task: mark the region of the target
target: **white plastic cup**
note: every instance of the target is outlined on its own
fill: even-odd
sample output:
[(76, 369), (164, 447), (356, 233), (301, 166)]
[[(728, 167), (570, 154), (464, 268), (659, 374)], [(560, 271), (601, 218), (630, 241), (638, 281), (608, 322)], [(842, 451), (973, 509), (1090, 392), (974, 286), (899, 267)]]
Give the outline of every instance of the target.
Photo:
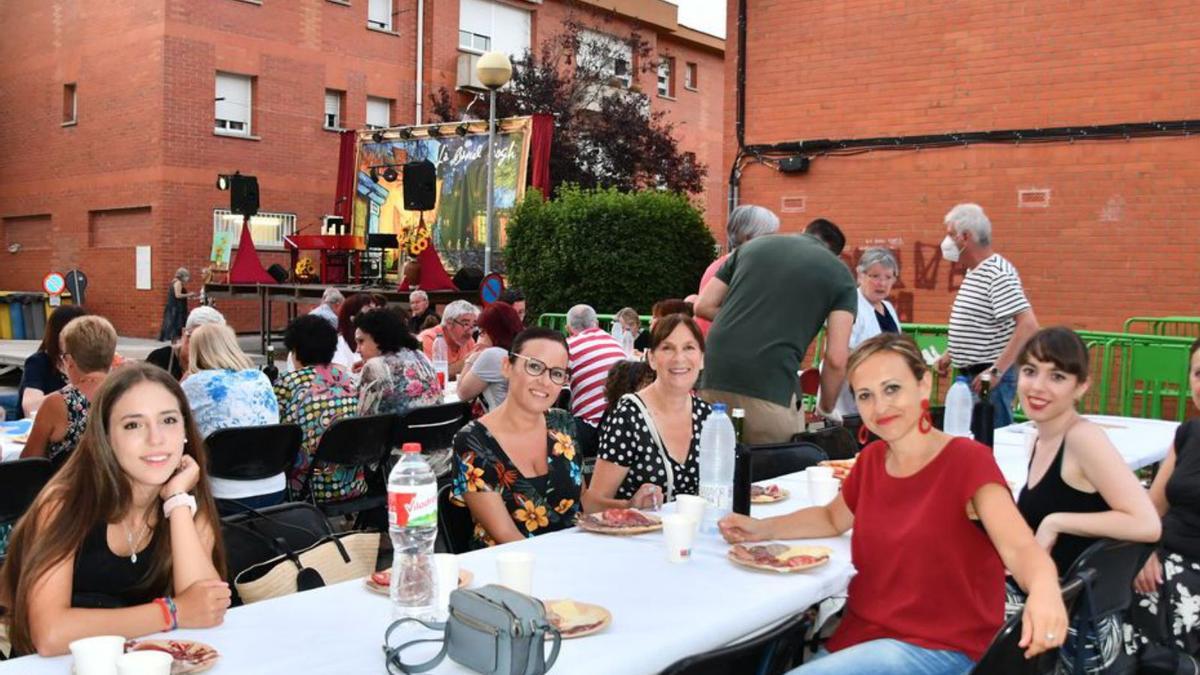
[(675, 500), (677, 505), (677, 513), (685, 516), (693, 520), (697, 525), (703, 521), (703, 516), (708, 503), (705, 498), (695, 495), (678, 495)]
[(96, 636), (73, 641), (69, 645), (69, 649), (74, 659), (74, 675), (113, 675), (117, 674), (116, 665), (117, 660), (124, 652), (125, 638), (120, 636)]
[(668, 561), (675, 563), (682, 563), (690, 559), (693, 541), (699, 524), (689, 516), (679, 513), (674, 514), (665, 514), (662, 518), (664, 535), (666, 542)]
[(810, 481), (824, 479), (834, 479), (834, 471), (832, 467), (824, 466), (811, 466), (804, 470), (806, 478)]
[(123, 654), (116, 659), (116, 669), (117, 675), (170, 675), (173, 659), (171, 655), (165, 652), (156, 650), (143, 650)]
[(526, 595), (532, 595), (532, 588), (534, 557), (533, 553), (523, 552), (503, 552), (497, 554), (496, 558), (499, 583), (513, 590)]
[(437, 598), (435, 608), (435, 614), (438, 621), (444, 621), (448, 617), (450, 597), (451, 592), (458, 587), (459, 571), (459, 563), (456, 554), (440, 553), (433, 555), (436, 578)]
[(809, 484), (809, 495), (813, 505), (818, 506), (825, 506), (835, 499), (838, 493), (840, 485), (839, 481), (833, 478), (825, 479), (810, 479)]

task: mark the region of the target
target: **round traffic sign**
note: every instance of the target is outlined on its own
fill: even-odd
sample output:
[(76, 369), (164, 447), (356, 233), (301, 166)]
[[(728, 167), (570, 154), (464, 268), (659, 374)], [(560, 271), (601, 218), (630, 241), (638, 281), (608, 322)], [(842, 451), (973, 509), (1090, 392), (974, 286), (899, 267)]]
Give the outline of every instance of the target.
[(45, 275), (43, 282), (43, 290), (50, 295), (61, 295), (66, 289), (66, 281), (62, 274), (55, 272)]
[(501, 275), (497, 273), (493, 273), (484, 277), (480, 285), (480, 297), (483, 304), (489, 305), (497, 301), (504, 290), (504, 284)]

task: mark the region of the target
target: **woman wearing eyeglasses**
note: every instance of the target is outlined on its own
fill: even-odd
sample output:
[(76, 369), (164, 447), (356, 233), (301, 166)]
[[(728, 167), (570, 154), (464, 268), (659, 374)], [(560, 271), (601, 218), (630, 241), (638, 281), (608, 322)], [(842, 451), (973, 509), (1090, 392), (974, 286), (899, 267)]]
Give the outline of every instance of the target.
[(692, 393), (703, 362), (704, 338), (698, 325), (690, 316), (676, 313), (658, 319), (651, 330), (648, 363), (655, 374), (654, 381), (638, 392), (624, 395), (605, 418), (600, 431), (599, 453), (589, 489), (584, 497), (586, 511), (618, 507), (651, 508), (680, 494), (697, 494), (699, 486), (699, 440), (702, 424), (711, 411), (710, 405)]
[(467, 506), (475, 522), (471, 545), (476, 549), (510, 542), (571, 527), (579, 511), (582, 486), (581, 456), (577, 453), (575, 421), (566, 410), (551, 409), (563, 387), (569, 382), (567, 345), (562, 333), (544, 328), (528, 328), (517, 335), (502, 370), (509, 383), (508, 395), (494, 410), (464, 426), (456, 435), (453, 443), (456, 459), (453, 488), (454, 496)]
[(59, 368), (65, 373), (69, 384), (61, 390), (46, 397), (37, 415), (21, 457), (48, 457), (56, 466), (61, 464), (75, 447), (84, 432), (90, 401), (105, 379), (111, 367), (116, 349), (117, 333), (109, 321), (97, 315), (86, 315), (71, 320), (62, 330)]

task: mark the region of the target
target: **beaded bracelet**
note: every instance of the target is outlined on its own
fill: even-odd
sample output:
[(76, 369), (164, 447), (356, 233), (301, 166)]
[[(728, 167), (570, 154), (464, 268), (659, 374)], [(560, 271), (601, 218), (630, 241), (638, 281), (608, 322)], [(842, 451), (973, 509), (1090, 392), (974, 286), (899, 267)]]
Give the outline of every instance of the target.
[(177, 606), (171, 596), (164, 596), (165, 603), (169, 609), (170, 621), (170, 630), (176, 630), (178, 627)]

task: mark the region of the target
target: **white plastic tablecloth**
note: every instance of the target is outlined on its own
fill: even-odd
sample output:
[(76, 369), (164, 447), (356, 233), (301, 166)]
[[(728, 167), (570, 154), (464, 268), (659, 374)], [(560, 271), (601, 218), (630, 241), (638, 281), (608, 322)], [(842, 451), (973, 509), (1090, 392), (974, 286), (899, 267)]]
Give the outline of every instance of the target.
[[(1164, 460), (1179, 423), (1171, 421), (1087, 414), (1086, 418), (1101, 425), (1130, 468), (1135, 470)], [(1005, 427), (994, 431), (994, 451), (996, 460), (1009, 486), (1015, 493), (1025, 484), (1030, 453), (1037, 432), (1030, 421)]]
[[(801, 573), (783, 574), (750, 570), (731, 563), (726, 557), (728, 546), (716, 535), (701, 535), (691, 560), (680, 564), (667, 562), (662, 533), (625, 537), (595, 535), (572, 529), (504, 546), (502, 550), (527, 550), (535, 553), (534, 595), (547, 599), (566, 598), (603, 605), (613, 613), (613, 623), (599, 634), (565, 641), (553, 671), (571, 675), (656, 673), (682, 657), (731, 643), (829, 597), (844, 594), (852, 574), (848, 536), (810, 541), (834, 550), (830, 564)], [(207, 630), (179, 630), (170, 637), (204, 641), (222, 653), (211, 673), (384, 673), (381, 645), (391, 618), (388, 598), (366, 591), (361, 579), (230, 610), (222, 626)], [(772, 481), (791, 491), (791, 497), (781, 503), (754, 507), (754, 515), (776, 515), (807, 505), (807, 491), (802, 476), (795, 474)], [(0, 664), (0, 673), (68, 673), (71, 657), (46, 658), (28, 657)], [(473, 572), (476, 586), (496, 581), (495, 548), (461, 555), (460, 566)], [(470, 673), (447, 659), (434, 673)], [(422, 659), (424, 652), (414, 648), (405, 660)], [(417, 636), (426, 632), (418, 629), (407, 634)]]

